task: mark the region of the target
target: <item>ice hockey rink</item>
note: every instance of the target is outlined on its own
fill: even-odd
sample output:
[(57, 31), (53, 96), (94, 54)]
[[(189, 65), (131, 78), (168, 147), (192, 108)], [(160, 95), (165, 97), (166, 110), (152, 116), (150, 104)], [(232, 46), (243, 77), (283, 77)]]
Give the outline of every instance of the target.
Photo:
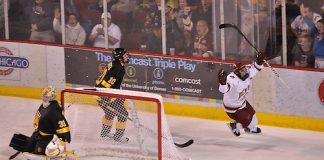
[[(190, 139), (194, 139), (194, 144), (185, 148), (178, 148), (182, 153), (193, 160), (268, 160), (279, 160), (283, 159), (298, 160), (324, 160), (324, 132), (318, 132), (302, 130), (263, 126), (261, 124), (262, 134), (258, 135), (254, 135), (242, 133), (241, 137), (236, 137), (231, 134), (224, 121), (207, 120), (194, 118), (180, 117), (167, 115), (167, 119), (171, 132), (176, 143), (182, 143)], [(1, 126), (0, 135), (0, 160), (8, 159), (15, 151), (8, 146), (12, 135), (17, 132), (29, 135), (32, 133), (33, 116), (40, 104), (40, 100), (12, 97), (0, 96), (0, 122)], [(88, 145), (96, 146), (90, 140)], [(16, 159), (20, 159), (19, 155)]]

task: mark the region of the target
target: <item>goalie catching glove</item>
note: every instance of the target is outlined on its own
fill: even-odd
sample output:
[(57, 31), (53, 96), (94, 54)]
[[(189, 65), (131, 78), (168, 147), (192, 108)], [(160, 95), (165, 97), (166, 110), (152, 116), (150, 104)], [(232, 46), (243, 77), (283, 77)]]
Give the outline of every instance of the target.
[(218, 81), (221, 85), (225, 85), (227, 80), (226, 81), (227, 77), (227, 73), (223, 70), (225, 69), (220, 69), (218, 75)]
[(48, 157), (56, 157), (62, 155), (65, 150), (66, 142), (62, 141), (61, 139), (56, 136), (58, 135), (54, 135), (52, 140), (49, 143), (46, 148), (45, 153)]

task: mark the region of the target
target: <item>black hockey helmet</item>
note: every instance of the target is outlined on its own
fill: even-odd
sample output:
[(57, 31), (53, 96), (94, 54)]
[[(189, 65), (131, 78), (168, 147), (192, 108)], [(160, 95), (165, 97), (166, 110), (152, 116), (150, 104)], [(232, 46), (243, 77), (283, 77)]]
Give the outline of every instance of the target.
[(127, 53), (126, 49), (122, 48), (116, 48), (112, 50), (112, 53), (115, 60), (118, 60), (123, 57), (124, 54)]

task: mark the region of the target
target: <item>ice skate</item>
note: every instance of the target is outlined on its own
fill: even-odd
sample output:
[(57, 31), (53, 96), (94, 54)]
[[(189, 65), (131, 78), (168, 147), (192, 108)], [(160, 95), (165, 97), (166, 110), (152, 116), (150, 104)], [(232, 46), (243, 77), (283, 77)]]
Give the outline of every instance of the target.
[(127, 143), (129, 140), (129, 138), (124, 136), (122, 137), (118, 136), (114, 136), (114, 138), (113, 138), (115, 142), (122, 143)]
[(106, 130), (102, 130), (100, 136), (101, 139), (104, 140), (110, 140), (114, 138), (114, 133), (107, 132)]
[(106, 138), (113, 139), (114, 135), (113, 133), (110, 133), (106, 134), (101, 134), (100, 137), (102, 138)]
[(232, 133), (236, 136), (240, 136), (240, 130), (237, 128), (236, 123), (237, 122), (229, 122), (231, 123), (227, 123), (227, 125), (230, 129)]
[(257, 134), (261, 133), (261, 129), (257, 127), (252, 128), (254, 129), (245, 128), (244, 131), (247, 133)]
[(102, 129), (100, 134), (100, 138), (106, 139), (109, 138), (111, 138), (109, 139), (113, 138), (114, 134), (112, 133), (110, 133), (111, 127), (111, 126), (106, 125), (102, 125)]

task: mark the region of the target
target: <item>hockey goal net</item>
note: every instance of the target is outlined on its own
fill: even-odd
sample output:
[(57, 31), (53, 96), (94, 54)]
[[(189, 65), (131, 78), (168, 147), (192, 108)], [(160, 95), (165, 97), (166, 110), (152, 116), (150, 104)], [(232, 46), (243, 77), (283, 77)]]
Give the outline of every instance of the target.
[[(61, 102), (65, 115), (70, 127), (72, 139), (70, 144), (68, 144), (68, 148), (73, 149), (79, 159), (107, 159), (134, 160), (139, 159), (144, 160), (148, 159), (167, 160), (179, 160), (188, 159), (176, 148), (167, 123), (163, 107), (163, 98), (159, 95), (150, 93), (124, 90), (98, 88), (88, 89), (77, 88), (75, 89), (66, 89), (61, 91)], [(108, 114), (115, 115), (113, 120), (107, 121)], [(118, 136), (116, 132), (120, 132), (119, 128), (124, 128), (123, 134)], [(111, 128), (107, 131), (103, 124), (110, 124)], [(105, 137), (102, 134), (109, 131), (110, 136)], [(125, 142), (126, 137), (129, 139)]]

